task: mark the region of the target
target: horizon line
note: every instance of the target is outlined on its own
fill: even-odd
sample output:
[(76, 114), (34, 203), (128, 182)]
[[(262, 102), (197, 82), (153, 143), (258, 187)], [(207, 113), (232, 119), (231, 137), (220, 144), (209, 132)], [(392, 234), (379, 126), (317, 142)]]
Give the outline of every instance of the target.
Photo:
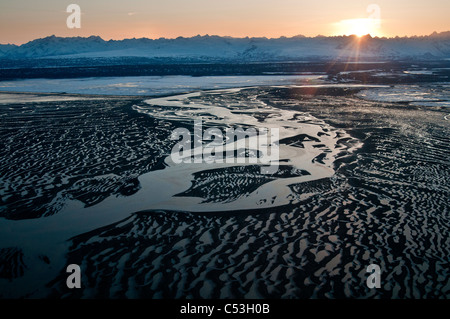
[(407, 39), (414, 38), (429, 37), (442, 34), (449, 33), (450, 36), (450, 29), (445, 31), (439, 31), (441, 32), (434, 31), (430, 34), (424, 35), (398, 36), (400, 35), (392, 36), (373, 36), (369, 33), (365, 35), (359, 36), (355, 34), (351, 34), (347, 35), (344, 34), (340, 35), (323, 35), (319, 34), (315, 36), (307, 36), (300, 34), (292, 36), (286, 36), (282, 35), (278, 37), (254, 36), (233, 37), (233, 36), (209, 34), (207, 33), (203, 35), (199, 34), (191, 36), (165, 37), (154, 38), (146, 37), (139, 37), (115, 39), (111, 38), (110, 39), (106, 39), (99, 35), (81, 36), (58, 36), (54, 34), (43, 37), (37, 38), (24, 42), (20, 44), (12, 43), (0, 43), (0, 45), (10, 45), (21, 46), (34, 41), (53, 37), (58, 38), (77, 38), (86, 39), (94, 37), (95, 38), (99, 38), (103, 41), (107, 42), (112, 41), (137, 40), (141, 39), (154, 40), (165, 40), (188, 39), (200, 37), (213, 37), (237, 39), (266, 39), (271, 40), (282, 39), (305, 38), (330, 38), (347, 37), (364, 38), (368, 36), (375, 39), (394, 39), (401, 38), (399, 39), (409, 38)]

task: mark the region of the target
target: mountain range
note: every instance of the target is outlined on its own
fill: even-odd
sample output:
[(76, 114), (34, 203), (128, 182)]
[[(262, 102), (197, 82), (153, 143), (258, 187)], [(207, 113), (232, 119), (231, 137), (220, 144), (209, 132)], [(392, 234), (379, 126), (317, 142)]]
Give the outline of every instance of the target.
[(213, 60), (256, 61), (283, 61), (305, 59), (340, 59), (345, 60), (350, 58), (376, 60), (384, 59), (395, 60), (408, 58), (434, 60), (450, 59), (450, 31), (447, 32), (436, 33), (426, 36), (385, 38), (373, 37), (369, 35), (358, 37), (353, 35), (329, 37), (322, 36), (312, 37), (299, 36), (274, 38), (237, 38), (217, 36), (201, 35), (188, 38), (180, 37), (173, 39), (160, 38), (156, 39), (138, 38), (119, 40), (103, 40), (100, 36), (80, 37), (63, 37), (51, 36), (31, 41), (22, 45), (0, 44), (0, 59), (69, 58), (106, 58), (129, 57), (162, 58), (180, 59), (204, 61)]

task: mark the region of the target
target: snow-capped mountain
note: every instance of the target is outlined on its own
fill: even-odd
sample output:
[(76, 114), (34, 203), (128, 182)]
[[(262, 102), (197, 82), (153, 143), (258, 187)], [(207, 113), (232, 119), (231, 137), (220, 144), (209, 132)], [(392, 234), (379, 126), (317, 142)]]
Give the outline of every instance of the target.
[(299, 36), (288, 38), (237, 38), (214, 36), (197, 36), (189, 38), (180, 37), (175, 39), (149, 39), (145, 38), (135, 39), (113, 40), (106, 41), (97, 36), (84, 37), (70, 37), (66, 38), (53, 36), (34, 40), (22, 45), (0, 45), (0, 58), (16, 59), (21, 58), (41, 58), (45, 57), (66, 58), (103, 58), (126, 57), (167, 58), (179, 59), (261, 61), (319, 58), (324, 59), (344, 59), (353, 58), (386, 59), (420, 58), (431, 59), (445, 59), (450, 58), (450, 32), (442, 32), (420, 37), (373, 38), (369, 35), (360, 38), (353, 36), (323, 37), (307, 37)]

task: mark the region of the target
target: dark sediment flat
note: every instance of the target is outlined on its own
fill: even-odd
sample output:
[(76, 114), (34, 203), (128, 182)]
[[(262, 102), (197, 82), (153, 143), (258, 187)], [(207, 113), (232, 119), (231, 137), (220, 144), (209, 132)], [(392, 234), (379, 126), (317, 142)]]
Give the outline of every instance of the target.
[[(450, 128), (442, 110), (424, 108), (402, 104), (364, 101), (347, 92), (321, 91), (306, 95), (299, 90), (264, 88), (252, 90), (252, 94), (276, 107), (308, 113), (348, 132), (364, 144), (358, 151), (335, 161), (334, 177), (290, 185), (297, 197), (292, 204), (267, 209), (208, 213), (197, 213), (178, 211), (153, 211), (137, 212), (125, 219), (71, 239), (71, 247), (67, 257), (68, 263), (84, 264), (83, 286), (90, 289), (68, 291), (65, 286), (66, 273), (62, 269), (49, 284), (49, 296), (59, 298), (287, 298), (450, 298), (449, 256), (450, 250), (449, 210), (450, 204)], [(219, 177), (224, 171), (214, 171), (194, 176), (190, 195), (213, 199), (215, 194), (194, 185), (207, 177), (211, 184), (225, 182)], [(382, 288), (367, 289), (365, 268), (372, 263), (379, 264), (382, 270)], [(20, 275), (20, 251), (2, 250), (2, 260), (11, 260), (16, 266), (1, 272), (11, 277)], [(121, 149), (125, 144), (134, 149), (128, 137), (109, 139), (103, 135), (100, 140), (92, 139), (93, 146), (99, 146), (105, 138), (109, 149)], [(116, 165), (124, 169), (124, 173), (117, 172), (119, 185), (129, 176), (137, 176), (140, 172), (134, 166)], [(137, 139), (142, 133), (138, 124), (149, 125), (146, 119), (129, 115), (127, 122), (138, 121), (130, 135)], [(78, 182), (80, 194), (94, 194), (92, 181), (85, 185)], [(241, 170), (227, 172), (227, 179), (240, 179)], [(155, 169), (157, 160), (143, 168), (140, 162), (136, 166), (146, 170)], [(101, 186), (107, 193), (114, 194), (120, 188)], [(152, 136), (156, 147), (165, 141)], [(97, 124), (103, 113), (97, 112), (94, 117)], [(111, 123), (109, 132), (115, 135), (114, 127)], [(105, 171), (100, 166), (94, 175)], [(23, 117), (18, 117), (14, 123), (21, 123)], [(116, 145), (116, 140), (124, 140), (123, 144)], [(94, 131), (84, 136), (92, 138)], [(51, 104), (43, 104), (44, 111)]]
[[(384, 84), (413, 83), (425, 82), (448, 81), (450, 74), (449, 67), (450, 63), (445, 60), (428, 61), (426, 60), (371, 62), (352, 61), (348, 62), (336, 61), (290, 61), (286, 62), (280, 61), (245, 63), (217, 61), (198, 63), (165, 60), (159, 61), (135, 58), (126, 59), (48, 59), (0, 60), (0, 81), (20, 79), (29, 79), (42, 78), (53, 79), (99, 77), (134, 76), (157, 76), (178, 75), (201, 76), (227, 76), (250, 75), (297, 75), (314, 73), (327, 75), (329, 80), (344, 82), (350, 82)], [(403, 71), (409, 69), (419, 70), (426, 69), (434, 69), (433, 74), (405, 74)], [(385, 73), (381, 77), (379, 73)]]
[(0, 126), (0, 133), (2, 137), (0, 144), (2, 195), (0, 202), (0, 216), (12, 219), (34, 218), (51, 215), (59, 211), (67, 199), (78, 199), (88, 206), (94, 205), (112, 194), (127, 196), (134, 193), (139, 189), (138, 176), (152, 169), (158, 168), (170, 142), (166, 138), (171, 127), (169, 123), (155, 120), (131, 110), (131, 106), (138, 101), (127, 98), (97, 98), (93, 100), (65, 101), (6, 104), (0, 104), (1, 121)]

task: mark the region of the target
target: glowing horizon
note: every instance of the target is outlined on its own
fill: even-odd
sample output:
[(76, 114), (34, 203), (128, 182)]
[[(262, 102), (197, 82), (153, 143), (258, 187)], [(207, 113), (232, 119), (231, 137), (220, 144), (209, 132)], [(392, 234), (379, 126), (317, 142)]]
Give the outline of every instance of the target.
[[(445, 0), (411, 1), (400, 0), (395, 2), (384, 0), (377, 1), (345, 0), (338, 2), (327, 0), (320, 2), (285, 0), (230, 0), (226, 2), (214, 3), (208, 0), (170, 0), (166, 2), (129, 0), (125, 3), (107, 1), (69, 0), (66, 4), (56, 0), (43, 0), (32, 2), (21, 0), (3, 0), (0, 4), (0, 43), (22, 44), (38, 38), (42, 38), (52, 35), (64, 37), (81, 36), (81, 37), (98, 36), (105, 40), (117, 40), (133, 38), (165, 38), (190, 37), (205, 34), (240, 38), (249, 37), (278, 38), (282, 36), (289, 37), (299, 35), (314, 37), (319, 35), (334, 36), (355, 34), (359, 36), (367, 34), (380, 37), (422, 36), (450, 30), (450, 2)], [(67, 14), (66, 7), (71, 3), (77, 3), (81, 8), (81, 29), (69, 29), (66, 25)], [(379, 8), (379, 13), (372, 9)]]

